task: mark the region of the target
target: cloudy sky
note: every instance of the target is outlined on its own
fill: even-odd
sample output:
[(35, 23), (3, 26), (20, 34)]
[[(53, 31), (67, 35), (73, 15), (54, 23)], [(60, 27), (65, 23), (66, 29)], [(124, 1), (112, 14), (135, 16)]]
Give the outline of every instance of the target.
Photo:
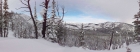
[[(65, 15), (64, 21), (71, 23), (100, 23), (109, 21), (118, 22), (123, 22), (127, 23), (132, 24), (134, 14), (136, 14), (139, 10), (138, 0), (56, 0), (59, 4), (61, 6), (65, 6), (65, 9), (67, 12)], [(18, 7), (25, 6), (19, 2), (21, 1), (19, 0), (8, 0), (9, 7), (10, 9), (8, 10), (12, 10), (16, 12), (20, 12), (19, 13), (25, 9), (17, 10), (14, 8), (20, 8)], [(41, 11), (43, 7), (40, 6), (40, 4), (45, 0), (35, 0), (31, 0), (31, 6), (34, 7), (34, 5), (35, 1), (37, 2), (37, 9), (38, 19), (41, 20), (42, 20), (40, 13), (40, 11)], [(27, 15), (30, 13), (25, 12), (21, 12), (27, 14)]]

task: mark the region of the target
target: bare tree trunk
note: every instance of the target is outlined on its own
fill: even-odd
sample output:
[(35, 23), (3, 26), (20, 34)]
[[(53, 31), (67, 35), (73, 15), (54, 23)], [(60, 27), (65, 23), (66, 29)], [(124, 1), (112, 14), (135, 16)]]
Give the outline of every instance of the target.
[(29, 4), (30, 0), (28, 0), (28, 6), (30, 13), (34, 26), (35, 32), (36, 37), (34, 38), (38, 39), (38, 33), (36, 24), (34, 19), (33, 16), (30, 4), (30, 2)]
[(43, 39), (44, 37), (45, 39), (45, 35), (46, 27), (46, 20), (44, 19), (42, 30)]
[(113, 22), (112, 27), (112, 35), (111, 36), (109, 49), (110, 50), (113, 39), (114, 31), (115, 24)]
[(27, 0), (28, 1), (25, 0), (24, 1), (28, 2), (26, 3), (28, 4), (25, 3), (21, 0), (20, 0), (22, 4), (23, 4), (27, 7), (22, 7), (18, 9), (24, 8), (28, 8), (30, 10), (25, 12), (30, 12), (30, 15), (34, 25), (35, 35), (36, 37), (34, 38), (38, 39), (38, 33), (37, 29), (38, 31), (37, 26), (35, 20), (33, 16), (32, 11), (30, 4), (30, 0)]
[(4, 29), (4, 36), (5, 38), (5, 33), (6, 31), (4, 27)]
[(113, 38), (114, 32), (112, 32), (110, 43), (110, 45), (109, 50), (110, 50)]
[[(47, 11), (43, 14), (44, 22), (41, 24), (43, 24), (42, 31), (43, 38), (45, 38), (46, 27), (49, 27), (47, 26), (46, 25), (47, 15)], [(48, 5), (50, 0), (45, 0), (45, 1), (44, 5), (46, 6), (44, 6), (46, 10), (48, 9)]]

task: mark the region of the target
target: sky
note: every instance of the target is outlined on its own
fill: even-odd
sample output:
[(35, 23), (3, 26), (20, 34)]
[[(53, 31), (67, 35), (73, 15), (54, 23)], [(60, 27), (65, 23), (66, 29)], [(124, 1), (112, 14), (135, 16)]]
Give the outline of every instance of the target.
[[(64, 6), (65, 8), (66, 13), (64, 19), (65, 22), (70, 23), (96, 23), (111, 22), (123, 22), (127, 23), (132, 24), (132, 21), (133, 23), (134, 19), (133, 20), (135, 13), (136, 15), (139, 10), (139, 7), (138, 0), (55, 0), (58, 4), (60, 6)], [(20, 0), (8, 0), (9, 7), (9, 11), (11, 11), (11, 10), (19, 13), (23, 13), (29, 15), (29, 13), (27, 12), (23, 12), (23, 10), (27, 10), (29, 9), (24, 9), (16, 10), (16, 8), (20, 8), (20, 7), (25, 5), (21, 4)], [(34, 11), (34, 7), (35, 1), (37, 2), (37, 9), (38, 19), (41, 20), (42, 20), (42, 18), (40, 14), (40, 10), (41, 11), (43, 7), (40, 6), (41, 4), (44, 0), (36, 0), (32, 0), (30, 1), (32, 8), (33, 12)], [(50, 4), (51, 6), (51, 1)]]

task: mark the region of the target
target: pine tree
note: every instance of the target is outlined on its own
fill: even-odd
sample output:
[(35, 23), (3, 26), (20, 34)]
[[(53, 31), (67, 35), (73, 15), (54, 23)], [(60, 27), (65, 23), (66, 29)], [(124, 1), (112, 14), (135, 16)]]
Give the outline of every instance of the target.
[(4, 7), (3, 5), (4, 11), (4, 37), (7, 37), (8, 35), (8, 13), (10, 13), (6, 10), (9, 9), (8, 6), (7, 1), (9, 0), (4, 0)]
[(2, 4), (2, 0), (0, 0), (0, 33), (1, 35), (0, 36), (3, 37), (3, 32), (2, 34), (3, 30), (1, 29), (3, 29), (2, 25), (3, 27), (3, 16), (2, 9), (3, 11)]
[[(137, 19), (133, 22), (135, 26), (135, 31), (134, 29), (135, 34), (134, 38), (139, 42), (140, 42), (140, 19), (139, 21), (140, 15), (140, 8), (138, 13), (134, 15), (134, 19)], [(139, 3), (139, 8), (140, 6), (140, 1)]]
[(56, 4), (57, 3), (53, 0), (52, 3), (52, 9), (51, 16), (50, 20), (51, 18), (50, 23), (49, 25), (51, 26), (49, 26), (51, 31), (50, 30), (50, 35), (54, 36), (52, 37), (50, 37), (54, 40), (53, 41), (57, 42), (57, 37), (54, 37), (56, 36), (55, 32), (56, 34), (56, 30), (55, 29), (57, 24), (56, 23), (56, 19), (58, 18), (55, 18), (56, 16), (55, 8)]

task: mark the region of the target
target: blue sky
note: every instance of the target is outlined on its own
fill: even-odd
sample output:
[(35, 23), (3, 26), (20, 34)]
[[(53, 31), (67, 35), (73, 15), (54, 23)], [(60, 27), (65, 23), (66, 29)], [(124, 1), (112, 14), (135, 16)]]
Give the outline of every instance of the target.
[[(138, 12), (139, 8), (137, 1), (139, 0), (56, 0), (60, 6), (65, 6), (65, 9), (67, 12), (65, 15), (64, 21), (70, 23), (99, 23), (111, 21), (116, 22), (123, 22), (127, 23), (132, 24), (132, 21), (134, 21), (133, 17), (135, 13), (136, 14)], [(12, 10), (17, 12), (22, 13), (29, 15), (29, 13), (25, 12), (20, 12), (24, 10), (24, 9), (19, 10), (14, 9), (16, 8), (20, 8), (19, 7), (23, 6), (23, 4), (21, 4), (19, 0), (10, 0), (8, 1), (9, 7), (10, 9), (8, 10)], [(34, 8), (34, 2), (36, 1), (37, 3), (37, 9), (38, 19), (41, 20), (42, 20), (40, 13), (40, 11), (41, 11), (43, 7), (39, 6), (44, 0), (30, 0), (32, 1), (30, 2), (33, 10), (34, 12), (33, 6)], [(25, 9), (25, 10), (29, 10), (27, 9)]]

